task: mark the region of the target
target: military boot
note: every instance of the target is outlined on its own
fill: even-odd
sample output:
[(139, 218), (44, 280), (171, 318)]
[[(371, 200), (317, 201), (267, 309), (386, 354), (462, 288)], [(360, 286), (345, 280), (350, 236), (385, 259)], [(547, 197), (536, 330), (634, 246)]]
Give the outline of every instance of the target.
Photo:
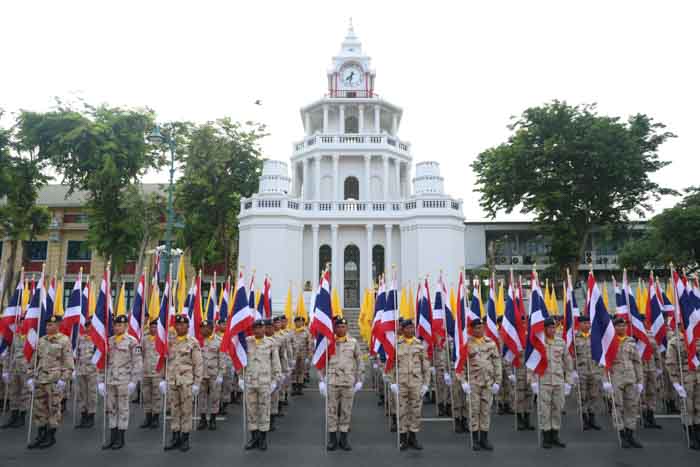
[(12, 427), (14, 427), (14, 424), (18, 422), (17, 421), (19, 417), (19, 410), (12, 410), (10, 417), (0, 428), (4, 429)]
[(38, 430), (37, 436), (34, 441), (33, 441), (26, 447), (29, 449), (35, 449), (39, 447), (45, 440), (47, 436), (48, 427), (46, 426), (41, 426)]
[(115, 442), (112, 446), (112, 450), (117, 450), (122, 449), (125, 443), (125, 430), (118, 429), (117, 432), (117, 438)]
[(338, 445), (337, 433), (335, 432), (330, 432), (328, 436), (328, 441), (326, 449), (329, 451), (334, 451), (337, 449)]
[(56, 431), (56, 428), (49, 428), (47, 432), (47, 435), (44, 440), (39, 446), (40, 449), (44, 449), (48, 448), (52, 446), (56, 443), (55, 435)]
[(166, 451), (175, 449), (179, 447), (181, 443), (181, 434), (178, 430), (178, 432), (173, 431), (175, 432), (172, 432), (172, 437), (170, 443), (167, 444), (164, 448)]
[(588, 417), (589, 425), (592, 429), (597, 431), (601, 430), (601, 427), (596, 423), (595, 416), (594, 412), (589, 412)]
[(634, 431), (630, 429), (626, 429), (627, 431), (627, 439), (630, 445), (634, 448), (641, 448), (643, 447), (639, 441), (635, 439), (634, 435)]
[(348, 439), (348, 433), (346, 432), (340, 432), (339, 445), (342, 450), (347, 451), (351, 451), (352, 449)]
[(422, 450), (423, 446), (421, 445), (417, 439), (416, 433), (414, 432), (409, 432), (408, 435), (408, 443), (413, 449), (418, 450)]
[(559, 430), (551, 430), (550, 435), (550, 440), (552, 445), (556, 447), (562, 448), (566, 448), (566, 444), (559, 439)]
[(259, 438), (258, 449), (263, 451), (267, 450), (268, 446), (266, 437), (267, 433), (268, 432), (259, 432)]
[(244, 448), (246, 449), (244, 450), (251, 450), (257, 447), (259, 440), (259, 433), (261, 433), (257, 430), (251, 431), (251, 435), (249, 440), (246, 444)]
[(141, 425), (138, 426), (141, 428), (149, 428), (152, 422), (152, 413), (146, 413), (145, 416), (145, 418)]
[(110, 434), (109, 441), (106, 442), (102, 447), (103, 450), (111, 449), (113, 447), (117, 440), (118, 434), (118, 429), (116, 428), (111, 428), (110, 430)]
[(206, 414), (202, 414), (201, 413), (199, 422), (197, 426), (197, 430), (205, 430), (208, 426)]
[(185, 452), (189, 450), (190, 448), (189, 440), (190, 438), (190, 433), (186, 432), (188, 433), (182, 433), (181, 438), (181, 442), (179, 448), (180, 451)]
[(472, 434), (472, 449), (475, 451), (480, 451), (481, 449), (480, 441), (479, 436), (479, 432), (475, 431)]
[(151, 429), (158, 428), (159, 426), (159, 414), (153, 414), (152, 417), (150, 427)]
[(494, 449), (493, 445), (489, 442), (488, 437), (488, 431), (480, 431), (480, 438), (479, 443), (480, 445), (484, 450), (491, 451)]

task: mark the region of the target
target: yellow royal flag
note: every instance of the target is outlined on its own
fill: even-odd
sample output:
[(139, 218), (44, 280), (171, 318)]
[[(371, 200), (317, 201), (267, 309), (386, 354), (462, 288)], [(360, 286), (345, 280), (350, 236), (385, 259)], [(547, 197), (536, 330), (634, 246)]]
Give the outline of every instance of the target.
[(366, 342), (368, 342), (368, 330), (367, 326), (368, 304), (368, 290), (364, 290), (363, 297), (360, 307), (360, 313), (358, 317), (358, 326), (361, 338)]
[(550, 313), (551, 313), (551, 296), (549, 288), (549, 284), (548, 279), (545, 280), (544, 295), (544, 299), (545, 305)]
[(609, 304), (609, 299), (608, 295), (607, 284), (605, 280), (603, 283), (602, 296), (603, 294), (603, 301), (606, 309), (610, 311)]
[(331, 298), (332, 303), (331, 305), (332, 307), (333, 317), (343, 317), (343, 311), (340, 305), (340, 302), (338, 293), (338, 289), (334, 287), (332, 293), (332, 300)]
[(178, 313), (181, 314), (183, 310), (187, 295), (188, 294), (186, 277), (185, 270), (185, 262), (183, 256), (181, 256), (179, 262), (177, 277), (177, 293)]
[(299, 295), (297, 300), (296, 309), (296, 316), (304, 318), (305, 321), (308, 325), (309, 319), (305, 306), (303, 289), (300, 289)]
[(556, 294), (556, 290), (554, 286), (554, 283), (551, 284), (550, 299), (550, 303), (548, 307), (548, 311), (553, 314), (558, 315), (560, 314), (557, 297)]
[(399, 302), (399, 316), (404, 319), (412, 319), (413, 317), (411, 313), (411, 308), (407, 297), (407, 293), (405, 288), (401, 289), (401, 294)]
[(256, 289), (255, 296), (255, 309), (257, 310), (260, 303), (261, 295), (262, 295), (261, 291), (257, 290)]
[(409, 284), (408, 294), (407, 298), (409, 310), (409, 319), (414, 319), (415, 317), (416, 312), (415, 305), (415, 299), (416, 297), (412, 288), (412, 285)]
[(125, 285), (123, 282), (120, 290), (117, 302), (116, 311), (116, 316), (126, 315), (126, 310), (125, 289)]
[(453, 319), (456, 315), (457, 309), (457, 302), (454, 288), (451, 288), (450, 291), (449, 297), (450, 303), (450, 307), (453, 315)]
[(496, 309), (497, 316), (503, 316), (505, 309), (504, 286), (502, 280), (499, 285), (496, 301), (495, 305)]
[(293, 303), (292, 294), (291, 283), (290, 283), (285, 301), (284, 314), (290, 324), (293, 323)]
[(24, 283), (23, 293), (22, 291), (21, 309), (25, 312), (27, 308), (29, 303), (30, 298), (29, 283), (26, 279)]
[(671, 280), (670, 279), (667, 283), (666, 291), (665, 292), (666, 296), (670, 302), (671, 304), (675, 304), (674, 299), (674, 290), (673, 285)]
[(151, 291), (148, 309), (149, 313), (149, 322), (153, 320), (157, 319), (160, 311), (160, 301), (159, 288), (157, 284), (151, 284)]
[(91, 280), (89, 284), (88, 306), (88, 313), (90, 317), (94, 314), (94, 310), (96, 302), (95, 295), (95, 285)]
[(64, 316), (63, 299), (63, 280), (57, 280), (55, 300), (54, 307), (54, 315), (59, 316)]
[(640, 297), (638, 304), (638, 309), (641, 314), (646, 314), (646, 310), (648, 298), (648, 293), (640, 278), (639, 285), (638, 289)]

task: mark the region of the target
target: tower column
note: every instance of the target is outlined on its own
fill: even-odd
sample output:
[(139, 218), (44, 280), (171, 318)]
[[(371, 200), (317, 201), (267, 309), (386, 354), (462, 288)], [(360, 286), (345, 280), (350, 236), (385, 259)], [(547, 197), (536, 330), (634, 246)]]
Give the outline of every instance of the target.
[(394, 158), (395, 172), (395, 180), (396, 186), (395, 195), (394, 199), (401, 199), (401, 181), (400, 174), (401, 166), (401, 162), (399, 158)]
[(371, 192), (371, 155), (367, 154), (364, 157), (364, 174), (365, 178), (364, 185), (364, 193), (363, 200), (370, 200), (372, 195)]
[(315, 188), (314, 199), (321, 201), (321, 166), (322, 156), (319, 154), (315, 156)]
[(391, 274), (392, 272), (391, 268), (392, 264), (392, 244), (391, 237), (393, 224), (385, 224), (385, 277), (391, 278)]
[(313, 273), (312, 281), (312, 285), (315, 287), (320, 276), (319, 265), (319, 224), (312, 224), (312, 233), (313, 255), (312, 253), (313, 260), (312, 275)]
[(381, 110), (379, 105), (375, 105), (374, 108), (374, 132), (376, 133), (380, 133), (380, 114)]
[(328, 133), (328, 111), (329, 109), (327, 104), (323, 104), (323, 133), (326, 134)]
[(389, 198), (389, 159), (387, 155), (383, 155), (383, 200), (388, 202)]
[(332, 158), (333, 162), (333, 197), (334, 201), (339, 201), (342, 199), (340, 186), (339, 173), (339, 154), (333, 154)]
[(304, 200), (311, 200), (310, 194), (311, 184), (309, 172), (310, 158), (305, 158), (302, 162), (303, 166), (302, 167), (303, 172), (302, 177), (302, 195)]
[(344, 134), (345, 132), (345, 106), (340, 104), (339, 109), (339, 119), (338, 124), (339, 134)]
[(374, 226), (371, 224), (366, 225), (367, 237), (367, 288), (373, 288), (373, 274), (372, 270), (373, 262), (373, 256), (372, 252), (373, 242), (373, 230)]
[(398, 115), (395, 111), (393, 114), (392, 112), (392, 133), (395, 137), (397, 135), (398, 131)]
[(364, 131), (364, 105), (360, 104), (359, 106), (358, 104), (358, 131), (361, 135)]
[(305, 112), (304, 115), (304, 127), (306, 136), (310, 136), (311, 132), (310, 116), (309, 112)]
[(331, 279), (333, 286), (338, 287), (339, 285), (338, 274), (339, 268), (338, 264), (340, 256), (340, 252), (338, 250), (338, 231), (339, 227), (338, 224), (331, 224), (331, 246), (332, 250), (331, 261)]

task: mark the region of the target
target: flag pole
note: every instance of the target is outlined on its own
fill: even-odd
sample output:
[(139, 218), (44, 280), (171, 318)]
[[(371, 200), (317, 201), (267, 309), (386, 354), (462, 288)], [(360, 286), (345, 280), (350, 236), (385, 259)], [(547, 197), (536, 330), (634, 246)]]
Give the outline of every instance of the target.
[[(162, 412), (163, 414), (162, 445), (164, 449), (166, 445), (167, 418), (168, 419), (167, 415), (168, 405), (167, 407), (168, 395), (168, 391), (169, 389), (167, 385), (168, 377), (168, 362), (169, 358), (168, 354), (166, 354), (164, 363), (165, 367), (164, 376), (164, 380), (166, 384), (165, 390), (163, 396), (163, 405)], [(167, 337), (167, 329), (166, 331), (166, 339)], [(169, 348), (168, 351), (169, 354)]]
[[(675, 335), (679, 345), (676, 346), (679, 367), (680, 385), (684, 387), (683, 361), (682, 361), (680, 348), (681, 338), (679, 330), (679, 326), (682, 319), (679, 312), (680, 308), (679, 298), (677, 292), (674, 275), (675, 269), (672, 262), (669, 266), (670, 271), (674, 298), (674, 311)], [(681, 423), (688, 448), (690, 448), (690, 439), (688, 430), (687, 403), (686, 399), (682, 397), (679, 397), (681, 404)], [(684, 341), (682, 345), (686, 345)]]
[(103, 403), (102, 444), (106, 445), (107, 417), (107, 403), (109, 379), (108, 366), (108, 355), (109, 323), (111, 318), (109, 308), (109, 301), (111, 301), (111, 284), (110, 267), (111, 261), (108, 261), (107, 265), (106, 274), (107, 278), (106, 282), (105, 301), (104, 305), (105, 307), (105, 311), (104, 315), (105, 319), (104, 327), (105, 353), (104, 357), (105, 361), (104, 367), (105, 381), (105, 393), (103, 396)]
[[(467, 400), (469, 410), (468, 425), (469, 432), (470, 446), (473, 451), (474, 443), (474, 438), (472, 434), (471, 435), (472, 429), (471, 425), (472, 411), (473, 411), (472, 404), (471, 394), (464, 393)], [(470, 376), (470, 363), (468, 347), (467, 345), (466, 360), (466, 371), (467, 383), (470, 387), (470, 393), (471, 393)], [(468, 331), (469, 321), (468, 316), (465, 309), (465, 325), (467, 333), (467, 336), (469, 336), (469, 329)], [(472, 277), (472, 284), (473, 288), (472, 293), (475, 293), (473, 279)], [(466, 276), (466, 269), (465, 274)]]
[[(537, 425), (538, 447), (542, 446), (541, 413), (541, 398), (539, 394), (540, 390), (540, 375), (536, 374), (537, 376), (537, 382), (538, 394), (536, 394), (537, 408)], [(534, 263), (533, 266), (531, 288), (531, 294), (529, 308), (530, 306), (528, 321), (530, 324), (532, 309), (532, 297), (535, 285), (539, 285), (538, 282), (539, 281), (536, 270), (536, 263)], [(528, 325), (528, 338), (530, 333)]]
[[(576, 332), (573, 311), (573, 300), (570, 300), (568, 295), (570, 289), (573, 297), (573, 292), (574, 294), (569, 267), (567, 270), (567, 281), (564, 306), (565, 322), (566, 320), (566, 301), (570, 303), (571, 312), (570, 310), (572, 326), (572, 337), (573, 353), (575, 370), (578, 374), (577, 364), (578, 360), (576, 349)], [(581, 431), (584, 431), (583, 409), (582, 400), (580, 379), (581, 375), (578, 375), (578, 380), (576, 384), (577, 390), (577, 398), (579, 413), (579, 418), (581, 426)]]
[[(32, 377), (33, 383), (31, 390), (31, 397), (29, 415), (27, 437), (27, 444), (28, 446), (31, 440), (33, 408), (35, 397), (36, 383), (34, 380), (36, 377), (38, 348), (39, 344), (39, 332), (41, 320), (43, 317), (41, 313), (41, 300), (40, 298), (39, 303), (40, 316), (37, 322), (36, 331), (37, 336), (36, 347), (34, 349), (32, 357), (33, 361)], [(42, 266), (42, 272), (41, 279), (43, 280), (45, 269), (45, 262)], [(31, 302), (31, 297), (30, 298), (30, 304)]]
[(242, 439), (243, 447), (245, 447), (247, 438), (247, 402), (246, 404), (247, 398), (246, 396), (247, 392), (247, 388), (245, 385), (245, 367), (242, 367), (240, 377), (244, 383), (243, 387), (242, 400), (242, 420), (243, 434)]
[[(444, 323), (445, 321), (446, 340), (445, 351), (447, 363), (447, 373), (449, 376), (452, 369), (452, 365), (450, 348), (449, 341), (449, 334), (446, 328), (447, 318), (445, 315)], [(450, 395), (451, 411), (448, 415), (452, 418), (453, 430), (456, 430), (456, 421), (454, 417), (454, 394), (453, 381), (451, 381), (451, 384), (447, 385), (447, 383), (444, 383), (448, 386)], [(443, 297), (443, 312), (445, 309), (445, 301), (449, 301), (449, 294), (445, 294), (448, 296)], [(444, 287), (440, 294), (447, 292), (446, 287)], [(454, 342), (454, 337), (453, 340), (453, 345), (457, 345)], [(444, 285), (444, 282), (441, 284)], [(455, 376), (456, 379), (456, 373)]]
[[(397, 427), (396, 432), (397, 447), (400, 451), (400, 430), (401, 426), (400, 421), (400, 404), (399, 395), (400, 391), (399, 380), (399, 348), (398, 325), (398, 307), (395, 301), (394, 306), (396, 309), (393, 316), (395, 335), (394, 333), (395, 344), (394, 342), (395, 377), (396, 384), (399, 389), (395, 395), (396, 407), (396, 423)], [(396, 277), (396, 265), (392, 263), (392, 284)]]
[[(81, 346), (77, 345), (76, 354), (78, 365), (75, 371), (75, 376), (73, 379), (72, 387), (73, 391), (73, 402), (72, 406), (73, 418), (73, 425), (75, 428), (77, 421), (77, 406), (78, 380), (81, 367), (81, 356), (80, 347)], [(82, 315), (83, 294), (82, 287), (82, 275), (83, 269), (81, 265), (79, 273), (78, 280), (80, 284), (80, 301), (79, 299), (81, 317)], [(79, 341), (79, 335), (78, 338)]]
[[(513, 396), (514, 428), (516, 432), (518, 431), (517, 424), (518, 418), (517, 395), (517, 377), (516, 368), (511, 361), (511, 365), (513, 370), (512, 377), (513, 375)], [(515, 298), (515, 294), (514, 281), (513, 270), (511, 266), (510, 271), (510, 286), (513, 291), (513, 295), (511, 298), (513, 302), (514, 310), (517, 305)], [(520, 335), (518, 331), (519, 323), (517, 323), (518, 319), (516, 318), (515, 328), (518, 335), (518, 342), (520, 342)], [(519, 316), (516, 313), (515, 316)], [(517, 344), (516, 347), (517, 350)], [(519, 354), (518, 357), (519, 360)]]

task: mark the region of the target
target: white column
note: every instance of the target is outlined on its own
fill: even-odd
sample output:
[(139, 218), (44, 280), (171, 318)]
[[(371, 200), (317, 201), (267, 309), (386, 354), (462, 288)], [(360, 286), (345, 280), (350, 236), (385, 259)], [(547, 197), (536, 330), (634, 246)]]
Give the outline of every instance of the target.
[(406, 227), (402, 225), (399, 225), (400, 239), (400, 262), (398, 266), (399, 278), (401, 281), (403, 277), (407, 277), (404, 270), (406, 266), (406, 235), (405, 233)]
[(310, 116), (309, 112), (305, 112), (304, 115), (304, 123), (305, 133), (307, 136), (311, 135), (311, 131)]
[(340, 186), (339, 173), (339, 154), (333, 154), (332, 159), (333, 157), (333, 199), (336, 201), (340, 201), (342, 198)]
[(395, 195), (394, 199), (401, 199), (401, 180), (400, 176), (401, 162), (399, 158), (394, 158), (395, 170), (395, 180), (396, 186)]
[(324, 103), (323, 108), (323, 133), (326, 134), (328, 133), (328, 105)]
[(374, 109), (374, 132), (376, 133), (380, 133), (380, 106), (375, 104)]
[(311, 186), (310, 179), (309, 170), (310, 160), (309, 158), (305, 158), (302, 162), (303, 166), (302, 168), (303, 172), (302, 177), (302, 194), (304, 200), (311, 200), (310, 193)]
[(366, 226), (367, 234), (367, 288), (373, 287), (372, 259), (373, 237), (373, 225), (369, 224)]
[(338, 263), (340, 260), (340, 253), (338, 250), (338, 230), (339, 226), (336, 224), (331, 224), (331, 241), (332, 255), (331, 276), (331, 280), (334, 287), (339, 287), (339, 277), (338, 279), (339, 267)]
[(319, 154), (314, 157), (315, 167), (315, 188), (314, 199), (321, 201), (321, 164), (322, 156)]
[(344, 105), (340, 105), (339, 108), (339, 114), (338, 129), (339, 129), (338, 133), (340, 134), (344, 134), (345, 132), (345, 118)]
[(313, 263), (312, 267), (313, 275), (311, 282), (314, 287), (318, 282), (320, 276), (319, 265), (319, 224), (312, 224), (312, 236), (313, 252), (312, 256), (313, 258)]
[(385, 274), (387, 278), (391, 279), (392, 268), (392, 248), (391, 235), (393, 226), (390, 224), (386, 224), (385, 227)]
[(364, 105), (360, 104), (359, 106), (358, 104), (358, 131), (361, 135), (364, 131)]
[(368, 154), (364, 156), (364, 173), (365, 177), (364, 188), (364, 200), (370, 200), (372, 195), (371, 192), (371, 160), (372, 156)]
[(389, 196), (389, 164), (388, 166), (389, 159), (387, 155), (383, 155), (383, 200), (388, 202)]
[(397, 135), (398, 131), (398, 114), (394, 112), (392, 115), (392, 133), (395, 137)]

